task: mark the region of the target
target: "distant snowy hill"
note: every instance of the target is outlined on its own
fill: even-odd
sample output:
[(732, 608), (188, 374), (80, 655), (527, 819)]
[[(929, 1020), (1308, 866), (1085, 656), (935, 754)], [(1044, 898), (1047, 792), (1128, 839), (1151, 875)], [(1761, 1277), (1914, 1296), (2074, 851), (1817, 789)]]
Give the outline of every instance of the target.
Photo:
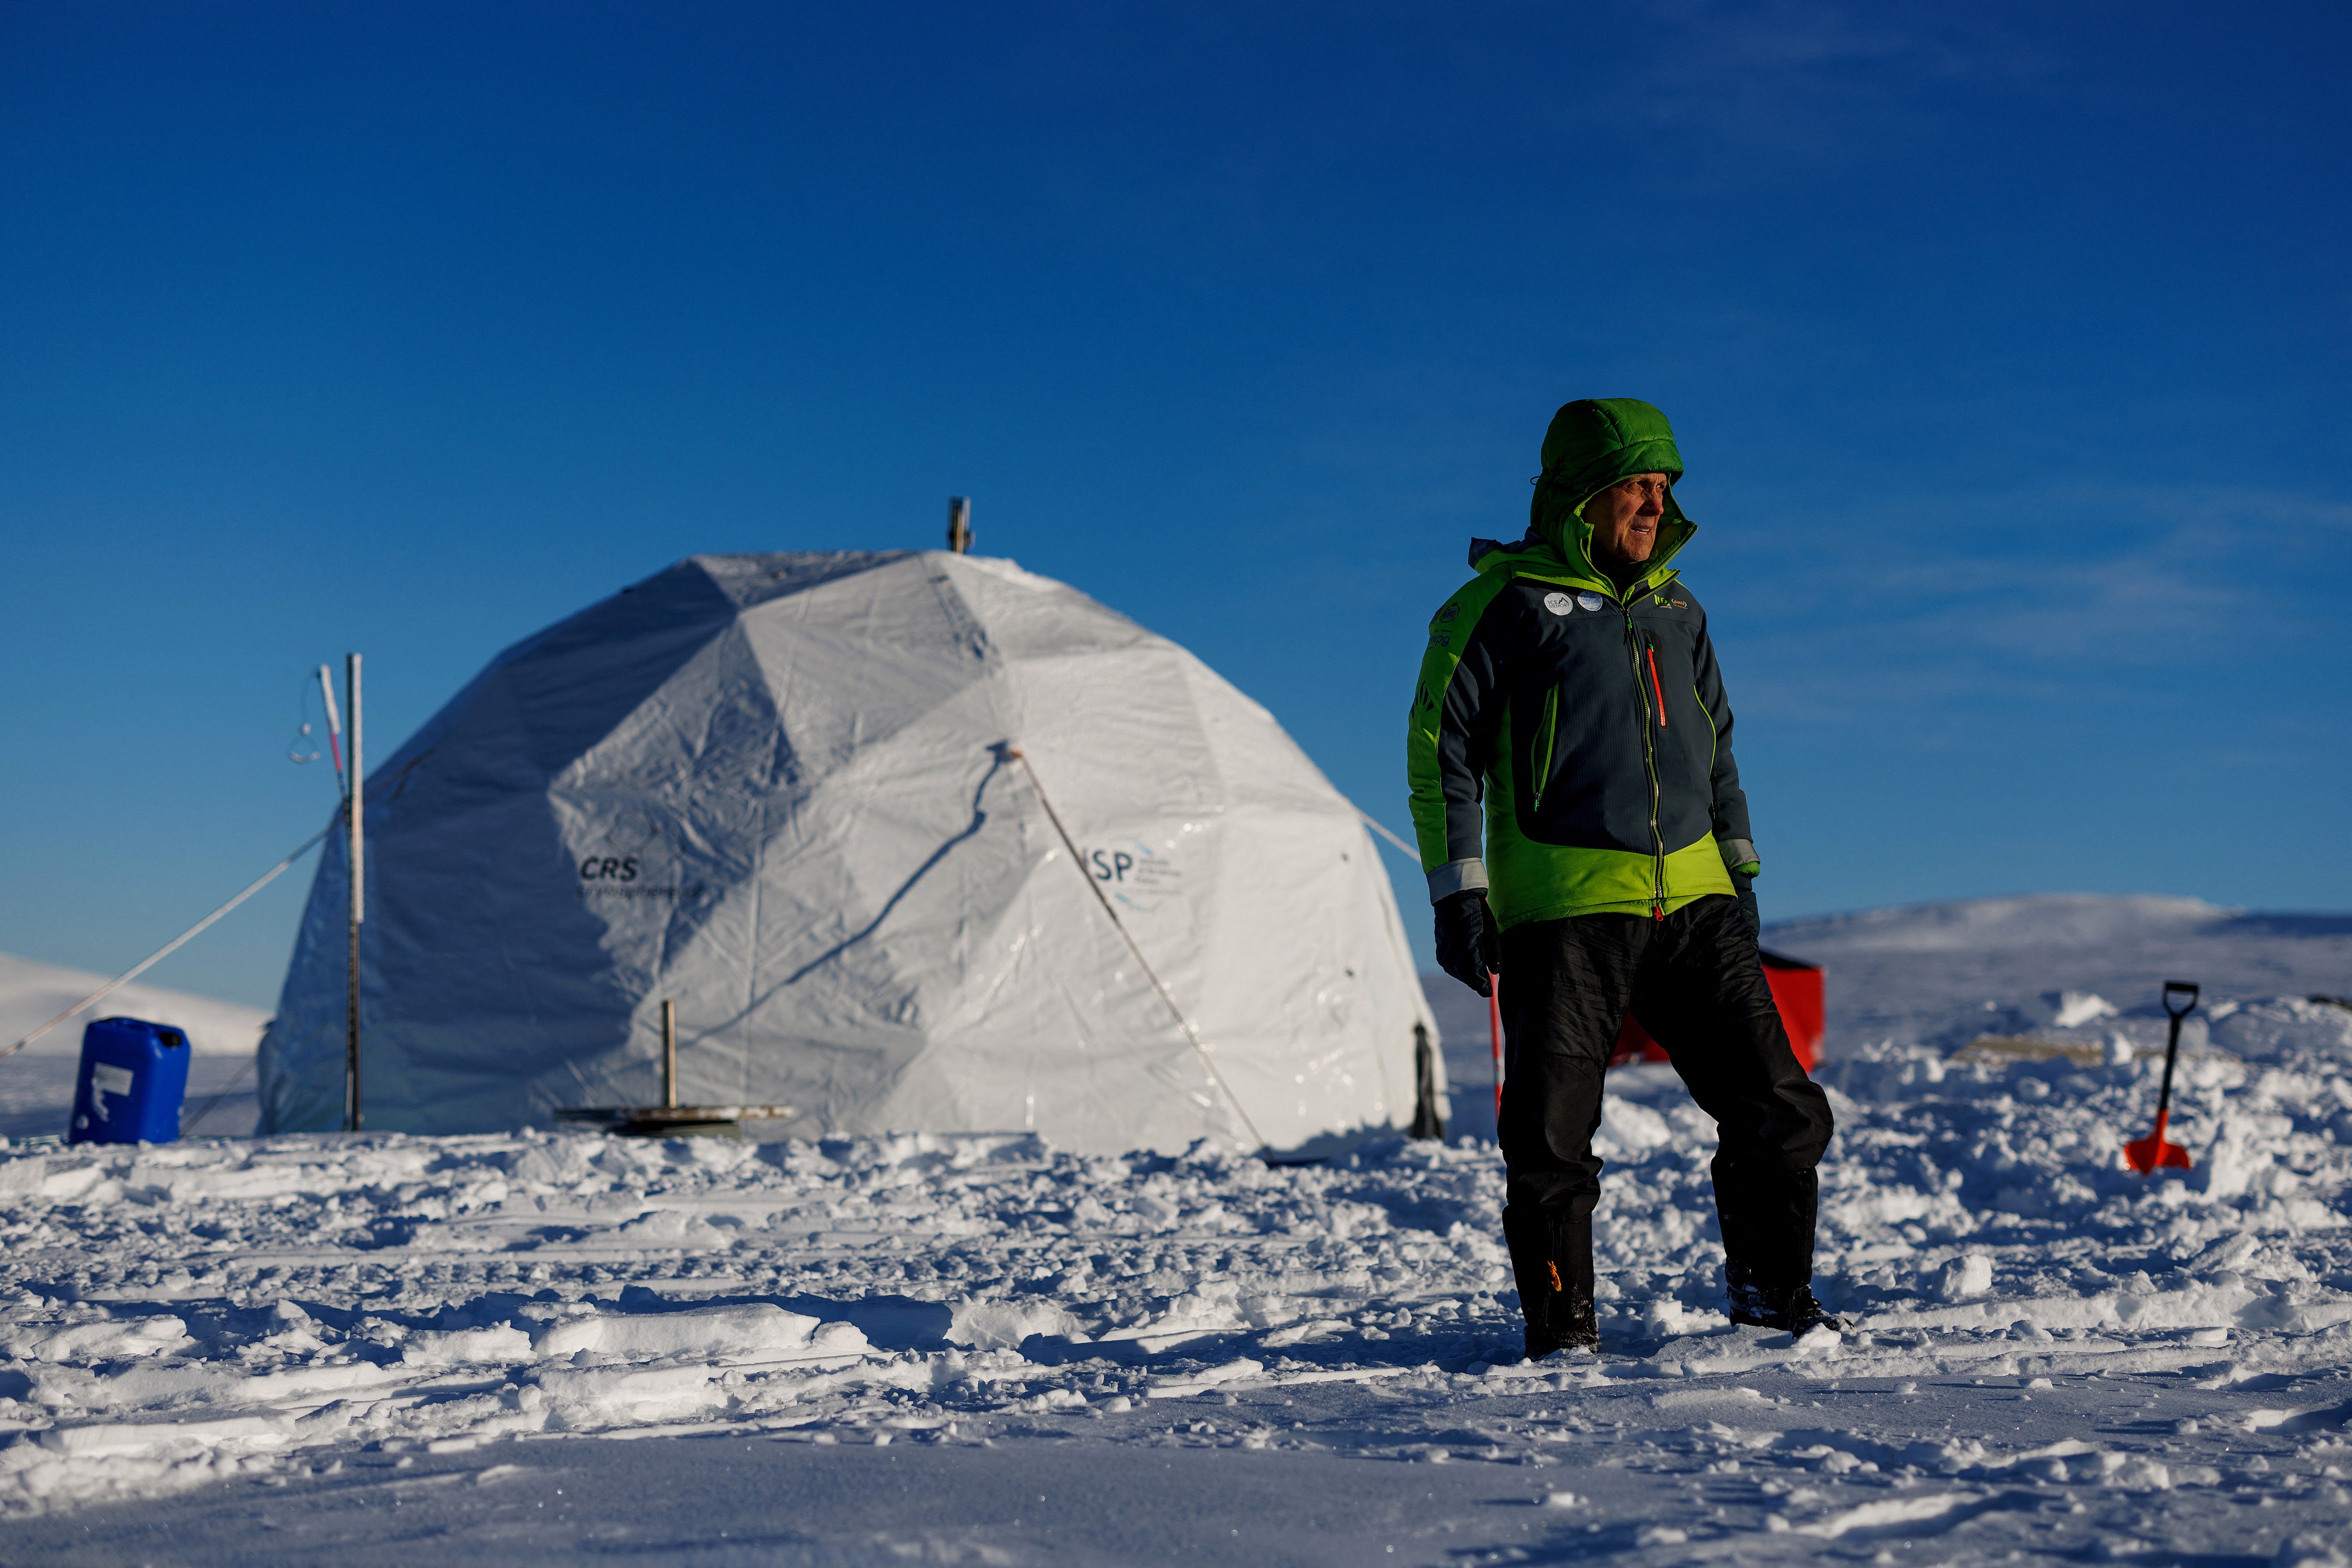
[(2127, 1018), (2157, 1016), (2160, 988), (2168, 979), (2198, 983), (2210, 1001), (2352, 994), (2352, 915), (2250, 914), (2178, 897), (2053, 894), (1930, 904), (1772, 923), (1766, 931), (1766, 945), (1827, 967), (1827, 1056), (1881, 1040), (1956, 1046), (1979, 1034), (2021, 1026), (2033, 1020), (2004, 1012), (2021, 998), (2070, 991), (2101, 995)]
[[(96, 1017), (124, 1016), (173, 1025), (185, 1031), (196, 1056), (191, 1068), (188, 1102), (192, 1115), (226, 1089), (239, 1089), (215, 1107), (202, 1131), (241, 1134), (251, 1131), (256, 1112), (251, 1064), (268, 1013), (238, 1004), (135, 984), (114, 993), (95, 1007), (58, 1026), (24, 1050), (0, 1062), (0, 1137), (62, 1132), (70, 1105), (83, 1026)], [(0, 1050), (104, 984), (108, 977), (0, 952)]]
[(2046, 947), (2080, 950), (2206, 931), (2240, 913), (2194, 899), (2150, 895), (2043, 894), (1900, 906), (1770, 923), (1768, 942), (1778, 944), (1830, 945), (1844, 950), (1938, 952)]
[[(1767, 923), (1765, 946), (1824, 966), (1827, 1019), (1824, 1056), (1831, 1062), (1859, 1047), (1888, 1040), (1950, 1048), (1981, 1034), (2018, 1031), (2036, 1022), (2020, 1000), (2071, 991), (2099, 995), (2126, 1016), (2155, 1016), (2160, 987), (2167, 979), (2197, 982), (2212, 1000), (2352, 994), (2352, 914), (2251, 914), (2183, 897), (2043, 894), (1933, 903)], [(1433, 973), (1423, 977), (1443, 1035), (1454, 1108), (1452, 1131), (1493, 1136), (1486, 1004), (1449, 977)]]

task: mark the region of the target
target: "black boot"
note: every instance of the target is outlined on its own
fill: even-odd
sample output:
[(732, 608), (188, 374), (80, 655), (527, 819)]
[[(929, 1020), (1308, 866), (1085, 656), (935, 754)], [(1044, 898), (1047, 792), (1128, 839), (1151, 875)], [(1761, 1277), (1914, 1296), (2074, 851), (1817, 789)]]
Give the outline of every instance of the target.
[(1525, 1353), (1528, 1360), (1538, 1360), (1563, 1349), (1598, 1350), (1600, 1342), (1594, 1304), (1591, 1220), (1515, 1205), (1506, 1210), (1504, 1226), (1525, 1318)]
[(1729, 1301), (1728, 1314), (1732, 1324), (1763, 1327), (1786, 1331), (1800, 1337), (1817, 1326), (1842, 1331), (1845, 1322), (1829, 1313), (1813, 1296), (1809, 1284), (1803, 1281), (1776, 1289), (1759, 1283), (1748, 1269), (1737, 1261), (1727, 1260), (1726, 1270)]
[(1734, 1162), (1728, 1151), (1719, 1151), (1713, 1165), (1720, 1227), (1727, 1254), (1725, 1267), (1731, 1323), (1782, 1330), (1800, 1336), (1818, 1325), (1840, 1330), (1845, 1325), (1822, 1309), (1810, 1290), (1818, 1202), (1818, 1178), (1812, 1168), (1791, 1170), (1769, 1158)]

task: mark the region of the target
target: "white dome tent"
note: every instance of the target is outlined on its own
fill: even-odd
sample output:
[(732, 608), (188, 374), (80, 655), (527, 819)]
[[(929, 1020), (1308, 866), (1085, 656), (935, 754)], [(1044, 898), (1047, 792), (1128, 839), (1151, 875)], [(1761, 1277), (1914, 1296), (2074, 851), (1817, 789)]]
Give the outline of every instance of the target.
[[(1321, 1153), (1412, 1121), (1417, 1029), (1434, 1034), (1385, 875), (1360, 817), (1268, 714), (1184, 650), (1063, 584), (982, 557), (908, 552), (693, 557), (505, 651), (369, 779), (362, 973), (366, 1126), (438, 1134), (547, 1123), (560, 1107), (660, 1104), (660, 1003), (676, 999), (680, 1100), (791, 1108), (761, 1135), (1033, 1130), (1074, 1152), (1177, 1151), (1205, 1136), (1280, 1156)], [(346, 862), (331, 836), (261, 1058), (263, 1131), (340, 1126), (344, 1044)]]

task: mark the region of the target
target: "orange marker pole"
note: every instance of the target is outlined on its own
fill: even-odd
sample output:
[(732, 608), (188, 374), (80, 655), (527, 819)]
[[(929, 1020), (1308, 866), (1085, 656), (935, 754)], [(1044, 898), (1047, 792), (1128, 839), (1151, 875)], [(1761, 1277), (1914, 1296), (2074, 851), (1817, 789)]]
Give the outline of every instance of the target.
[(1490, 972), (1489, 1011), (1495, 1101), (1498, 1137), (1504, 1079), (1504, 1058), (1503, 1037), (1499, 1009), (1499, 974)]

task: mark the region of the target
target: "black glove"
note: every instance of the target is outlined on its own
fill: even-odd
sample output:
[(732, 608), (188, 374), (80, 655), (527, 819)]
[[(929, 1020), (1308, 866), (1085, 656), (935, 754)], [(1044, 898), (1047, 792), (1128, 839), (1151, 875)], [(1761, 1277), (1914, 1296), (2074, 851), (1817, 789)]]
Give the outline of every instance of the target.
[(1754, 878), (1733, 869), (1729, 873), (1736, 895), (1742, 908), (1748, 931), (1751, 940), (1760, 945), (1760, 916), (1753, 885)]
[(1435, 948), (1438, 963), (1444, 971), (1483, 996), (1493, 994), (1488, 973), (1499, 970), (1499, 939), (1485, 892), (1472, 889), (1452, 895), (1435, 904)]

